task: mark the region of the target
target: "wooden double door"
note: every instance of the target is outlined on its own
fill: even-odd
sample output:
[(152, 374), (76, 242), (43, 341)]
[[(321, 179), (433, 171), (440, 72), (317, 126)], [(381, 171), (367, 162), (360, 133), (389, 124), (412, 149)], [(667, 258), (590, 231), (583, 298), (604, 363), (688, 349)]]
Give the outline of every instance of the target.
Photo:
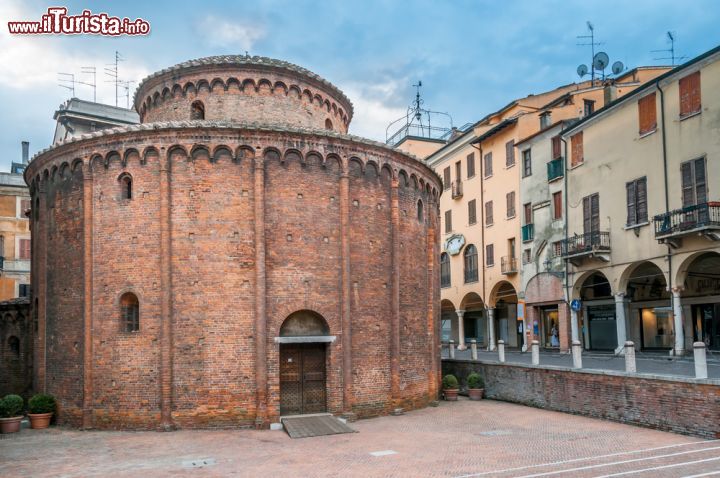
[(289, 415), (319, 413), (326, 412), (326, 343), (310, 343), (306, 344), (280, 344), (280, 412), (282, 416)]

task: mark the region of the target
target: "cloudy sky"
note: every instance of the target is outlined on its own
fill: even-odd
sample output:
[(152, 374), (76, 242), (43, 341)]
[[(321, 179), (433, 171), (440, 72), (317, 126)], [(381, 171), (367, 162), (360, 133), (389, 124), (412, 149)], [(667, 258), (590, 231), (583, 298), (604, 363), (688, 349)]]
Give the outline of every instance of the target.
[[(78, 80), (89, 80), (80, 74), (82, 66), (95, 66), (98, 71), (98, 101), (115, 104), (114, 87), (101, 73), (118, 49), (126, 60), (120, 64), (121, 78), (136, 82), (153, 71), (193, 58), (222, 54), (245, 53), (274, 57), (302, 65), (332, 81), (347, 93), (356, 107), (350, 132), (383, 141), (388, 123), (404, 114), (415, 93), (411, 85), (421, 78), (426, 107), (450, 113), (456, 126), (474, 121), (517, 97), (577, 81), (576, 66), (590, 61), (589, 47), (578, 46), (576, 36), (587, 34), (586, 21), (592, 21), (602, 50), (629, 67), (670, 62), (656, 59), (668, 55), (651, 51), (670, 47), (665, 35), (668, 30), (675, 32), (677, 53), (691, 58), (719, 44), (718, 28), (720, 13), (716, 0), (641, 0), (633, 2), (611, 0), (445, 1), (385, 0), (287, 0), (172, 2), (125, 0), (121, 2), (100, 1), (43, 3), (32, 0), (2, 0), (0, 7), (0, 98), (4, 107), (0, 120), (0, 170), (7, 171), (12, 160), (20, 160), (20, 140), (31, 141), (31, 154), (49, 145), (54, 129), (53, 113), (70, 93), (57, 85), (58, 72), (75, 73)], [(38, 20), (49, 6), (60, 4), (76, 14), (86, 8), (120, 17), (145, 18), (153, 30), (148, 37), (44, 36), (9, 36), (6, 21)], [(92, 100), (91, 88), (79, 85), (75, 96)]]

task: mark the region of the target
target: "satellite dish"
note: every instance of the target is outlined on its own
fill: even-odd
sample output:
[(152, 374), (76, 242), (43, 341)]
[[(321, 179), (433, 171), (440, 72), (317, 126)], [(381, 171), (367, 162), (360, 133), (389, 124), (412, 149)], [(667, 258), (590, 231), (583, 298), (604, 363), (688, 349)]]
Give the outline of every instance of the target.
[(604, 52), (600, 52), (595, 55), (593, 61), (593, 65), (592, 65), (595, 70), (603, 70), (607, 67), (609, 63), (609, 59), (608, 55)]
[(581, 78), (587, 74), (588, 72), (588, 67), (584, 64), (582, 64), (577, 67), (577, 73)]
[(617, 74), (621, 73), (624, 69), (624, 65), (621, 61), (617, 61), (613, 63), (612, 68), (612, 72), (613, 74)]

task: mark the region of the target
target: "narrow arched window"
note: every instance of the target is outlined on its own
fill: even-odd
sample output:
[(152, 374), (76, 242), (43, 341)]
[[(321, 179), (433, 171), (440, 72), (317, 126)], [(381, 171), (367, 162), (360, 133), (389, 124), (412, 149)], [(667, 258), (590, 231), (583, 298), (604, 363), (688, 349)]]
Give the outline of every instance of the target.
[(466, 248), (464, 252), (464, 265), (465, 271), (464, 275), (465, 283), (474, 282), (478, 281), (478, 259), (477, 250), (474, 245), (470, 244)]
[(448, 287), (451, 285), (450, 272), (450, 259), (448, 253), (441, 253), (440, 263), (441, 287)]
[(200, 101), (196, 101), (191, 104), (191, 109), (190, 120), (205, 120), (205, 111), (204, 104)]
[(128, 200), (132, 199), (133, 190), (132, 179), (130, 174), (125, 173), (120, 176), (119, 180), (121, 189), (120, 195), (121, 199)]
[(11, 353), (14, 357), (19, 357), (20, 355), (20, 342), (17, 336), (10, 336), (8, 339), (8, 343), (9, 349)]
[(333, 125), (331, 120), (330, 119), (326, 119), (325, 122), (325, 127), (327, 130), (331, 130), (333, 129)]
[(422, 200), (418, 200), (417, 205), (417, 219), (420, 223), (424, 221), (424, 206)]
[(129, 292), (122, 295), (120, 299), (120, 310), (121, 314), (122, 330), (126, 332), (135, 332), (139, 331), (139, 302), (135, 294)]

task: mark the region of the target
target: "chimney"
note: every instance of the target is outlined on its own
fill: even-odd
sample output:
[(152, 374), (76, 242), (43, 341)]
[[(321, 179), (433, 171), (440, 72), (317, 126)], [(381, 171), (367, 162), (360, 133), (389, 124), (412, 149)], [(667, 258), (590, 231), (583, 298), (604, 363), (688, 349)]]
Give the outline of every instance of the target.
[(29, 160), (29, 142), (27, 141), (23, 141), (21, 142), (22, 148), (22, 163), (24, 164), (28, 164)]
[(613, 101), (617, 99), (617, 88), (614, 83), (605, 83), (604, 90), (604, 105), (606, 106)]

